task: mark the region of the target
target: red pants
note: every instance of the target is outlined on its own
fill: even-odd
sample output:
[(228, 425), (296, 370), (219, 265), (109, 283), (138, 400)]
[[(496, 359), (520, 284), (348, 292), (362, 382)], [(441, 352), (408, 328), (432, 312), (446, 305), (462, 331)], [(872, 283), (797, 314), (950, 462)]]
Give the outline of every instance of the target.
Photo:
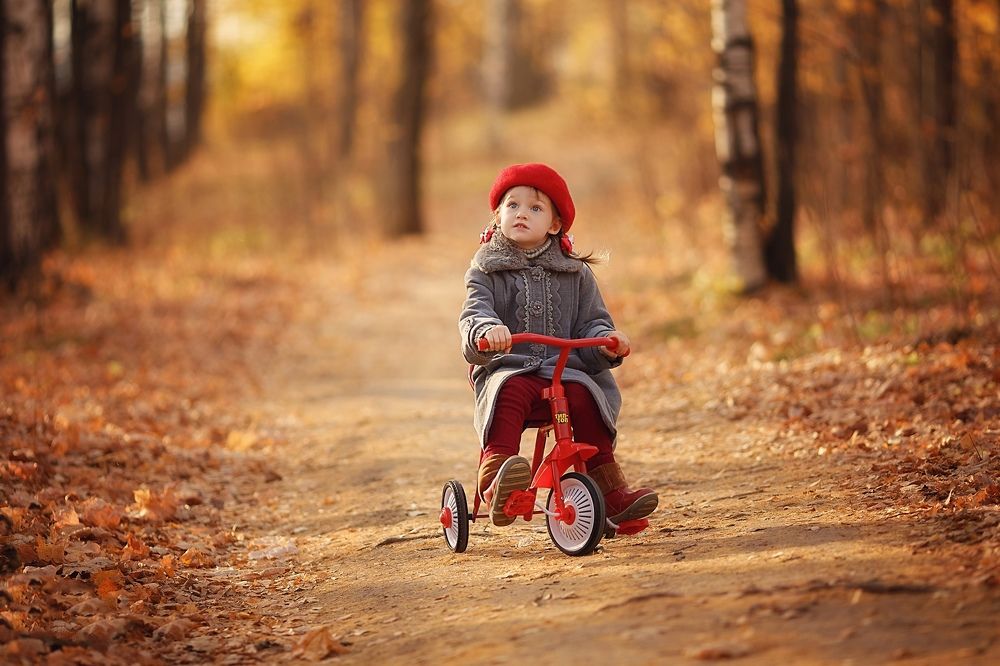
[[(541, 391), (551, 385), (551, 381), (534, 374), (522, 374), (509, 378), (501, 388), (488, 435), (484, 458), (496, 454), (511, 456), (519, 453), (521, 436), (527, 422), (551, 420), (551, 411), (549, 402), (541, 396)], [(585, 462), (588, 470), (614, 461), (612, 436), (601, 416), (599, 408), (589, 390), (583, 384), (567, 382), (563, 385), (569, 404), (569, 413), (575, 441), (591, 444), (599, 448), (599, 452)]]

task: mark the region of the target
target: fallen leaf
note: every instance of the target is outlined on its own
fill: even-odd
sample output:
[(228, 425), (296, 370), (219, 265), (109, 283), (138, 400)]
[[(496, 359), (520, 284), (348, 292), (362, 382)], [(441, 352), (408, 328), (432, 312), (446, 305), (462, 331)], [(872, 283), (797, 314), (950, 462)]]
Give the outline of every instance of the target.
[(102, 554), (101, 548), (97, 543), (91, 542), (81, 542), (73, 541), (65, 544), (64, 551), (64, 561), (71, 563), (77, 563), (86, 562)]
[(349, 650), (333, 637), (328, 627), (319, 627), (303, 635), (296, 643), (293, 649), (293, 657), (304, 658), (313, 661), (319, 661), (335, 655), (344, 654)]
[(20, 638), (11, 641), (5, 645), (0, 653), (9, 657), (17, 657), (17, 659), (12, 659), (12, 663), (30, 663), (25, 659), (37, 659), (42, 655), (48, 653), (48, 649), (43, 641), (39, 639), (29, 638)]
[(226, 442), (227, 448), (239, 451), (244, 451), (253, 448), (257, 443), (259, 439), (259, 435), (255, 432), (251, 431), (243, 431), (233, 430), (228, 433)]
[(27, 511), (23, 508), (17, 508), (8, 506), (0, 507), (0, 535), (6, 535), (21, 530), (23, 521)]
[(80, 602), (70, 607), (67, 612), (76, 615), (87, 616), (91, 616), (100, 614), (110, 610), (109, 604), (98, 598), (91, 598)]
[(716, 660), (738, 658), (750, 654), (751, 650), (749, 646), (743, 643), (720, 642), (687, 649), (683, 652), (687, 657), (700, 660)]
[(192, 547), (187, 550), (180, 558), (180, 562), (187, 567), (198, 568), (209, 568), (217, 566), (214, 560), (211, 556), (196, 548)]
[(136, 510), (138, 517), (154, 521), (170, 520), (175, 517), (179, 504), (179, 500), (171, 486), (167, 486), (159, 493), (155, 493), (148, 488), (144, 487), (138, 489), (133, 492)]
[(73, 506), (59, 508), (53, 511), (53, 521), (52, 525), (54, 531), (66, 526), (80, 525), (79, 515)]
[(31, 462), (24, 462), (5, 460), (0, 462), (0, 478), (13, 479), (18, 479), (24, 481), (31, 481), (39, 474), (39, 467), (37, 463)]
[(99, 619), (92, 623), (85, 626), (76, 633), (76, 639), (82, 642), (99, 647), (107, 645), (113, 639), (124, 633), (126, 626), (126, 622), (124, 619), (117, 618), (113, 619)]
[(166, 555), (161, 558), (159, 568), (162, 573), (168, 577), (171, 577), (175, 575), (176, 559), (173, 555)]
[(116, 598), (118, 592), (120, 592), (124, 584), (124, 578), (122, 573), (116, 569), (98, 571), (92, 576), (92, 580), (97, 586), (97, 595), (103, 599)]
[(145, 559), (150, 556), (150, 548), (136, 536), (130, 533), (127, 538), (126, 544), (122, 549), (122, 554), (121, 559), (123, 562), (128, 561), (136, 561)]
[(122, 510), (97, 497), (88, 499), (83, 506), (83, 513), (81, 517), (83, 524), (111, 529), (117, 529), (121, 521), (122, 515)]
[(164, 624), (153, 632), (153, 638), (156, 640), (178, 640), (187, 636), (196, 624), (190, 620), (183, 618), (176, 618)]
[(48, 564), (60, 564), (64, 562), (67, 544), (64, 540), (54, 543), (48, 543), (38, 536), (35, 543), (35, 550), (37, 561)]

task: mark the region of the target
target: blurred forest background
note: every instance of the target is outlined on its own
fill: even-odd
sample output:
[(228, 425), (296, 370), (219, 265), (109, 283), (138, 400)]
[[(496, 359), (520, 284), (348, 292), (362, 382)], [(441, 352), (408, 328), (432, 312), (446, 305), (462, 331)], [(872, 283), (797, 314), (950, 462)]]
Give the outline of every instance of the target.
[[(538, 159), (560, 165), (560, 150), (526, 155), (531, 132), (574, 142), (562, 160), (587, 159), (588, 142), (615, 141), (624, 146), (617, 163), (598, 168), (608, 195), (629, 199), (628, 215), (645, 229), (682, 228), (686, 246), (725, 243), (737, 289), (751, 291), (771, 281), (796, 282), (803, 270), (838, 283), (847, 275), (871, 277), (890, 301), (899, 299), (917, 275), (938, 275), (952, 292), (975, 296), (997, 275), (1000, 114), (998, 2), (994, 0), (675, 0), (432, 0), (51, 0), (0, 4), (4, 149), (0, 155), (0, 274), (8, 287), (39, 284), (46, 252), (93, 243), (134, 244), (173, 233), (184, 221), (158, 220), (155, 229), (142, 229), (142, 194), (177, 173), (202, 146), (211, 147), (235, 183), (228, 197), (214, 196), (217, 221), (237, 238), (265, 243), (297, 233), (310, 245), (332, 245), (362, 218), (366, 232), (419, 233), (428, 229), (422, 197), (431, 178), (447, 178), (452, 187), (482, 190), (502, 163)], [(453, 171), (427, 174), (426, 163), (453, 163)], [(489, 165), (478, 171), (454, 169), (463, 160)], [(716, 223), (694, 212), (712, 204)]]
[[(199, 660), (203, 650), (268, 649), (291, 645), (294, 618), (247, 602), (254, 569), (242, 536), (293, 530), (287, 508), (255, 503), (260, 486), (317, 472), (355, 474), (352, 464), (316, 465), (316, 451), (362, 450), (378, 436), (406, 455), (406, 475), (434, 477), (447, 442), (427, 427), (446, 408), (414, 378), (445, 377), (464, 394), (465, 362), (447, 340), (462, 299), (462, 276), (488, 218), (487, 192), (500, 167), (543, 160), (565, 176), (577, 205), (576, 248), (616, 253), (597, 271), (615, 321), (634, 338), (637, 353), (620, 376), (646, 470), (674, 500), (687, 493), (685, 466), (716, 470), (711, 500), (744, 498), (721, 487), (771, 467), (832, 483), (844, 481), (838, 463), (856, 461), (836, 525), (872, 523), (894, 546), (925, 538), (912, 552), (958, 544), (960, 560), (943, 574), (952, 580), (1000, 584), (1000, 404), (1000, 85), (1000, 0), (0, 0), (0, 578), (0, 658), (113, 647), (85, 663), (147, 663), (128, 650)], [(317, 431), (294, 415), (308, 401), (342, 412), (341, 383), (389, 414), (397, 393), (367, 390), (384, 379), (422, 401), (391, 419), (423, 442), (417, 456), (359, 413), (356, 432)], [(324, 565), (277, 576), (269, 603), (298, 597), (300, 575), (330, 581), (329, 560), (371, 562), (345, 541), (322, 552)], [(373, 503), (372, 487), (351, 476), (341, 489), (296, 492), (316, 515)], [(241, 570), (229, 592), (190, 583), (190, 570), (222, 571), (228, 562)], [(768, 521), (783, 524), (800, 495), (778, 475)], [(258, 404), (267, 391), (299, 401), (278, 418)], [(852, 540), (819, 531), (823, 557), (798, 560), (809, 568)], [(935, 593), (914, 612), (965, 615)], [(720, 537), (742, 556), (759, 542), (734, 529)], [(407, 498), (398, 511), (415, 525), (434, 521)], [(940, 635), (951, 625), (930, 621), (917, 632), (899, 615), (905, 634)], [(856, 620), (839, 632), (818, 614), (822, 639), (854, 634)], [(268, 514), (263, 524), (246, 526), (248, 505)], [(655, 549), (671, 566), (686, 545)], [(672, 445), (683, 438), (700, 452), (689, 460)], [(746, 568), (741, 560), (733, 599), (742, 599)], [(384, 468), (376, 446), (364, 466)], [(385, 350), (405, 331), (403, 354)], [(455, 581), (451, 563), (440, 570), (441, 581)], [(675, 539), (668, 526), (650, 538)]]

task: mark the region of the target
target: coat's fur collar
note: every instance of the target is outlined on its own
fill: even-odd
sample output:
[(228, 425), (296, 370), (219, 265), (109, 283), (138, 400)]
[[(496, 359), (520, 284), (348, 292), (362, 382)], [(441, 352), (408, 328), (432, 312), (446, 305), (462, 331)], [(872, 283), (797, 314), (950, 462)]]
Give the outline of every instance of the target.
[(517, 270), (525, 268), (531, 265), (537, 265), (556, 272), (578, 272), (583, 265), (582, 261), (565, 255), (562, 251), (558, 242), (553, 239), (548, 248), (537, 257), (530, 260), (523, 251), (497, 230), (492, 236), (489, 242), (481, 246), (474, 256), (472, 264), (477, 267), (485, 273), (506, 270)]

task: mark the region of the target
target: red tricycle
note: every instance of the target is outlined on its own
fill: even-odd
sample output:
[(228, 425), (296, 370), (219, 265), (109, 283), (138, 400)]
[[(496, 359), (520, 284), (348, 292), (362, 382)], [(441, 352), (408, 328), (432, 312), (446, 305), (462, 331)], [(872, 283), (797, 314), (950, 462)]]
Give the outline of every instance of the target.
[[(537, 343), (560, 348), (560, 354), (554, 369), (551, 386), (543, 389), (542, 396), (548, 400), (551, 408), (551, 420), (541, 423), (528, 423), (525, 427), (538, 427), (531, 469), (532, 481), (526, 490), (512, 492), (502, 509), (508, 517), (520, 516), (529, 522), (536, 514), (545, 513), (548, 532), (553, 543), (564, 553), (574, 556), (592, 553), (603, 537), (618, 534), (635, 534), (648, 527), (648, 519), (626, 521), (617, 526), (606, 519), (604, 498), (593, 479), (586, 475), (585, 461), (597, 453), (598, 449), (590, 444), (574, 442), (567, 401), (561, 379), (571, 349), (604, 346), (614, 350), (617, 340), (601, 337), (570, 340), (530, 333), (512, 334), (512, 344)], [(472, 510), (470, 515), (464, 488), (458, 480), (450, 480), (444, 485), (440, 518), (446, 543), (453, 552), (460, 553), (467, 549), (471, 521), (489, 517), (489, 513), (480, 513), (481, 497), (476, 493)], [(538, 491), (544, 488), (551, 489), (544, 507), (537, 502)], [(554, 432), (555, 444), (548, 454), (544, 455), (548, 432)], [(485, 340), (480, 340), (479, 347), (483, 352), (488, 348)]]

